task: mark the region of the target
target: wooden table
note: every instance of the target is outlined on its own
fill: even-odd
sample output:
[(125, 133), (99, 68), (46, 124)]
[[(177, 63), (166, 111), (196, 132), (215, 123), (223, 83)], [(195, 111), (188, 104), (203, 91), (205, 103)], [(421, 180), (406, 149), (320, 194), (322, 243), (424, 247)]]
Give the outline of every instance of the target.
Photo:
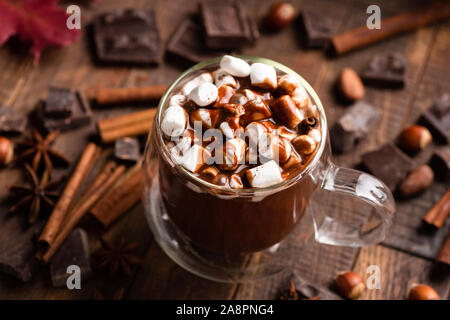
[[(301, 31), (297, 24), (276, 35), (263, 35), (255, 46), (244, 50), (244, 54), (268, 57), (293, 68), (311, 83), (320, 96), (331, 125), (345, 111), (345, 107), (336, 101), (333, 86), (341, 68), (349, 66), (359, 71), (376, 52), (383, 51), (399, 51), (405, 54), (409, 61), (407, 86), (402, 90), (384, 90), (368, 88), (366, 100), (378, 107), (383, 113), (382, 121), (373, 133), (352, 152), (334, 158), (339, 165), (354, 166), (360, 162), (360, 155), (394, 139), (402, 128), (415, 122), (422, 111), (429, 107), (434, 98), (445, 92), (450, 92), (450, 20), (441, 24), (400, 36), (338, 58), (327, 58), (322, 51), (304, 50), (301, 45)], [(435, 264), (434, 259), (450, 228), (449, 220), (439, 232), (427, 233), (421, 229), (421, 218), (442, 195), (448, 186), (435, 182), (432, 187), (422, 195), (412, 200), (399, 202), (394, 225), (390, 237), (382, 244), (359, 249), (318, 245), (311, 236), (299, 249), (303, 258), (297, 262), (294, 269), (306, 277), (319, 284), (330, 286), (336, 274), (343, 270), (355, 270), (365, 278), (367, 265), (378, 265), (381, 269), (381, 290), (366, 290), (363, 297), (369, 299), (404, 299), (408, 286), (415, 282), (431, 284), (444, 299), (449, 297), (450, 279), (448, 267)], [(112, 239), (123, 234), (127, 239), (141, 241), (140, 254), (144, 262), (139, 268), (135, 268), (133, 277), (113, 279), (101, 274), (82, 284), (82, 290), (52, 288), (47, 267), (41, 267), (31, 282), (23, 283), (6, 276), (0, 276), (0, 298), (13, 299), (89, 299), (96, 287), (109, 298), (120, 288), (126, 288), (125, 298), (135, 299), (274, 299), (281, 284), (290, 274), (284, 273), (256, 283), (235, 285), (214, 283), (197, 277), (179, 267), (165, 255), (154, 241), (144, 218), (142, 205), (138, 205), (106, 232), (84, 225), (89, 234), (92, 252), (99, 248), (98, 238)], [(87, 39), (85, 31), (80, 40), (71, 46), (60, 49), (46, 49), (38, 65), (34, 67), (31, 55), (13, 40), (0, 50), (0, 103), (8, 105), (21, 112), (30, 112), (39, 98), (44, 98), (48, 85), (67, 86), (84, 90), (97, 86), (120, 87), (171, 83), (182, 70), (168, 61), (155, 68), (100, 67), (94, 64)], [(26, 213), (10, 216), (7, 212), (7, 186), (21, 179), (20, 170), (12, 168), (0, 170), (0, 250), (5, 250), (16, 238), (29, 237), (33, 230), (24, 228)], [(337, 21), (337, 32), (365, 24), (366, 8), (372, 1), (350, 0), (344, 1), (322, 0), (318, 1), (292, 1), (298, 9), (314, 6)], [(195, 1), (174, 0), (136, 1), (127, 1), (128, 5), (153, 6), (158, 14), (158, 22), (163, 40), (167, 39), (185, 15), (196, 10)], [(72, 160), (80, 155), (91, 127), (64, 134), (56, 141), (55, 148), (66, 152)], [(421, 4), (418, 1), (401, 0), (397, 1), (379, 1), (383, 18)], [(111, 0), (81, 8), (85, 23), (98, 13), (123, 6), (123, 1)], [(272, 1), (245, 0), (251, 13), (259, 19), (263, 17)], [(130, 108), (118, 108), (113, 110), (95, 110), (95, 118), (122, 113)], [(433, 146), (415, 157), (418, 163), (426, 163)]]

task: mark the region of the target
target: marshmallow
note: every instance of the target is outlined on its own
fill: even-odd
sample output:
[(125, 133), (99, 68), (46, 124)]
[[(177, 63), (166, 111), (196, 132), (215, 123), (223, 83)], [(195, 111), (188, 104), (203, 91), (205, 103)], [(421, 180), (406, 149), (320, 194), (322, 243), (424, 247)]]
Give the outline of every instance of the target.
[(178, 94), (171, 97), (169, 103), (169, 107), (172, 106), (180, 106), (182, 107), (186, 101), (186, 96), (185, 96), (181, 94)]
[(241, 189), (243, 188), (243, 184), (241, 179), (239, 175), (235, 174), (232, 174), (229, 180), (229, 184), (231, 188), (236, 189)]
[(277, 134), (281, 137), (289, 141), (292, 141), (296, 136), (297, 138), (297, 133), (290, 130), (284, 126), (279, 126), (276, 130), (276, 134)]
[(285, 93), (290, 94), (292, 94), (300, 85), (301, 87), (300, 81), (298, 78), (293, 75), (289, 74), (286, 74), (281, 77), (278, 82), (278, 87), (282, 89)]
[(234, 89), (228, 86), (224, 85), (223, 85), (219, 87), (218, 88), (218, 97), (215, 106), (219, 106), (224, 104), (228, 104), (232, 96), (234, 95), (235, 91)]
[(241, 116), (241, 123), (244, 125), (254, 121), (270, 118), (272, 114), (269, 108), (264, 100), (263, 101), (258, 95), (256, 98), (247, 102), (244, 106), (245, 114)]
[(299, 85), (294, 91), (291, 95), (292, 100), (296, 103), (299, 108), (306, 108), (309, 104), (309, 99), (308, 95), (306, 91), (302, 85)]
[(292, 140), (292, 144), (298, 153), (306, 155), (310, 154), (315, 150), (316, 146), (316, 144), (312, 137), (308, 135), (301, 135)]
[(232, 75), (238, 77), (247, 77), (250, 73), (250, 68), (249, 64), (245, 61), (239, 58), (234, 57), (229, 55), (224, 55), (221, 60), (220, 63), (220, 67), (227, 72)]
[(261, 162), (266, 162), (274, 159), (277, 163), (281, 163), (286, 162), (289, 158), (291, 154), (292, 148), (290, 142), (276, 135), (269, 133), (264, 133), (259, 140), (258, 147)]
[(296, 104), (293, 100), (289, 95), (283, 95), (271, 103), (271, 108), (277, 118), (289, 128), (295, 129), (298, 125), (304, 118), (302, 112), (298, 109)]
[(264, 164), (247, 170), (246, 173), (247, 178), (251, 186), (255, 188), (259, 188), (266, 187), (279, 183), (283, 181), (281, 174), (280, 169), (276, 162), (272, 160)]
[(250, 79), (252, 85), (259, 88), (272, 90), (277, 87), (277, 79), (276, 72), (273, 66), (268, 65), (263, 63), (253, 63), (250, 68)]
[(235, 170), (242, 161), (245, 155), (246, 148), (246, 144), (244, 140), (236, 138), (226, 141), (226, 142), (221, 150), (217, 154), (218, 157), (216, 157), (218, 167), (222, 170)]
[(260, 138), (265, 134), (269, 132), (266, 126), (259, 122), (251, 122), (251, 123), (247, 125), (245, 129), (245, 133), (249, 140), (250, 146), (254, 148), (257, 148)]
[(201, 176), (208, 181), (212, 181), (219, 173), (219, 172), (215, 167), (211, 166), (208, 166), (206, 167), (200, 171)]
[(233, 104), (244, 105), (250, 100), (252, 100), (256, 98), (256, 94), (251, 91), (247, 89), (245, 89), (241, 92), (237, 93), (231, 97), (230, 102), (231, 103)]
[(194, 144), (189, 150), (185, 152), (181, 160), (181, 163), (183, 167), (192, 172), (195, 173), (205, 164), (208, 159), (210, 155), (210, 153), (201, 146), (196, 144)]
[(233, 88), (237, 88), (237, 82), (235, 78), (223, 69), (218, 69), (214, 74), (214, 82), (217, 87), (224, 86), (222, 85), (228, 86)]
[(182, 91), (183, 95), (188, 96), (193, 89), (199, 85), (203, 83), (211, 83), (213, 82), (213, 78), (210, 72), (205, 72), (194, 78), (188, 82), (183, 86)]
[(319, 130), (317, 129), (312, 129), (308, 132), (308, 136), (310, 136), (318, 146), (319, 142), (320, 144), (321, 138), (321, 134)]
[(193, 101), (199, 106), (207, 106), (215, 102), (218, 96), (218, 89), (214, 84), (207, 82), (206, 82), (199, 85), (192, 90), (189, 95), (189, 99)]
[(176, 142), (175, 148), (177, 148), (181, 154), (183, 154), (188, 151), (192, 144), (194, 140), (194, 131), (190, 129), (189, 129), (185, 131), (183, 135), (180, 140)]
[(240, 126), (239, 125), (239, 117), (232, 117), (221, 123), (219, 127), (221, 131), (226, 137), (231, 139), (235, 137), (237, 133), (236, 130), (238, 130)]
[(292, 152), (288, 160), (282, 164), (283, 171), (284, 170), (288, 170), (297, 166), (301, 164), (302, 162), (302, 157), (295, 152)]
[(194, 126), (195, 128), (195, 122), (199, 121), (200, 122), (201, 122), (203, 128), (207, 129), (214, 128), (216, 124), (219, 117), (219, 110), (215, 109), (211, 109), (199, 108), (191, 112), (190, 118), (191, 122)]
[(171, 106), (167, 108), (163, 115), (163, 119), (161, 123), (161, 128), (164, 134), (168, 137), (176, 137), (182, 135), (186, 127), (187, 118), (187, 114), (184, 108), (177, 106)]

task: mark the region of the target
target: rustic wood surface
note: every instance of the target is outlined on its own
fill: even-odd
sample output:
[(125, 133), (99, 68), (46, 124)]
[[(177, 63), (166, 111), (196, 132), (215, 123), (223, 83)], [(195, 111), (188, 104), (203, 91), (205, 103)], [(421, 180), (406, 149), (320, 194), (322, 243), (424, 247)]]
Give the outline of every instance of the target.
[[(325, 108), (330, 126), (345, 110), (345, 106), (336, 100), (333, 87), (339, 71), (348, 66), (360, 71), (371, 57), (379, 51), (399, 51), (405, 54), (409, 61), (407, 86), (402, 90), (384, 90), (368, 88), (366, 100), (382, 110), (382, 121), (370, 136), (356, 147), (356, 151), (333, 158), (340, 165), (351, 167), (359, 165), (360, 155), (394, 139), (402, 128), (413, 123), (438, 95), (450, 91), (450, 21), (400, 36), (338, 58), (329, 57), (320, 51), (302, 49), (302, 35), (297, 22), (279, 34), (262, 35), (256, 46), (243, 50), (244, 54), (267, 57), (279, 61), (300, 73), (317, 91)], [(366, 267), (377, 264), (381, 270), (381, 290), (366, 290), (364, 299), (403, 299), (409, 286), (416, 281), (430, 284), (445, 298), (449, 298), (450, 282), (449, 268), (433, 262), (450, 228), (450, 221), (436, 233), (423, 228), (421, 218), (444, 193), (449, 186), (435, 182), (430, 189), (415, 199), (398, 202), (395, 223), (388, 239), (382, 244), (361, 249), (328, 246), (315, 243), (311, 236), (293, 245), (299, 257), (292, 269), (308, 279), (330, 288), (338, 271), (353, 269), (366, 278)], [(255, 283), (234, 285), (216, 283), (196, 277), (178, 266), (167, 257), (155, 242), (145, 220), (142, 206), (138, 205), (105, 232), (86, 221), (81, 224), (88, 232), (93, 253), (100, 247), (99, 238), (114, 239), (123, 234), (130, 241), (141, 241), (139, 252), (144, 264), (135, 268), (133, 276), (114, 279), (100, 273), (82, 285), (82, 290), (70, 290), (52, 287), (47, 266), (39, 266), (32, 281), (24, 283), (0, 274), (0, 299), (90, 299), (96, 287), (108, 298), (122, 288), (126, 289), (125, 298), (140, 299), (273, 299), (291, 271)], [(30, 112), (38, 100), (45, 97), (47, 87), (51, 85), (64, 86), (85, 90), (98, 86), (113, 87), (138, 86), (148, 84), (169, 84), (183, 69), (167, 61), (154, 68), (102, 67), (95, 64), (90, 48), (88, 32), (83, 32), (81, 39), (70, 47), (45, 49), (38, 66), (34, 66), (25, 46), (13, 40), (0, 50), (0, 102), (24, 113)], [(10, 216), (8, 212), (8, 186), (22, 179), (18, 168), (0, 169), (0, 252), (14, 249), (13, 244), (28, 244), (33, 234), (37, 231), (26, 226), (26, 212)], [(292, 1), (297, 9), (313, 7), (334, 19), (336, 33), (365, 24), (366, 7), (374, 1), (347, 0), (343, 1), (322, 0), (318, 1)], [(158, 23), (162, 37), (165, 41), (185, 15), (196, 11), (196, 1), (171, 0), (127, 1), (127, 6), (153, 6), (158, 14)], [(63, 134), (54, 146), (75, 162), (95, 127), (91, 126)], [(81, 7), (85, 26), (96, 14), (124, 6), (123, 1), (110, 0)], [(381, 8), (383, 17), (408, 10), (427, 1), (377, 1)], [(246, 5), (259, 22), (273, 1), (247, 0)], [(105, 110), (94, 110), (96, 119), (137, 109), (131, 106)], [(434, 145), (414, 158), (419, 163), (427, 163)], [(336, 210), (343, 213), (352, 203), (342, 207), (336, 203)]]

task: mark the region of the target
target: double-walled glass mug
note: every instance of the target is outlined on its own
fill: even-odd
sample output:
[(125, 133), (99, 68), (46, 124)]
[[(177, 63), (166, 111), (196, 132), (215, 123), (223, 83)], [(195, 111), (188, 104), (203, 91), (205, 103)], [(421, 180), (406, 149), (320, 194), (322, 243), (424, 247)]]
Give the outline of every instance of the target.
[[(337, 166), (331, 162), (331, 156), (326, 117), (320, 99), (309, 84), (299, 75), (285, 66), (267, 59), (257, 57), (239, 56), (250, 63), (259, 62), (274, 66), (278, 74), (291, 74), (298, 78), (308, 93), (312, 103), (317, 106), (320, 121), (321, 141), (313, 157), (299, 174), (272, 186), (261, 188), (232, 189), (206, 182), (175, 162), (165, 144), (160, 125), (163, 112), (172, 96), (188, 81), (202, 72), (219, 69), (220, 57), (197, 64), (186, 71), (172, 83), (160, 101), (152, 130), (147, 143), (143, 168), (144, 182), (144, 202), (146, 217), (156, 240), (169, 257), (184, 268), (195, 274), (213, 280), (224, 282), (245, 282), (270, 276), (294, 265), (296, 260), (304, 258), (294, 253), (300, 241), (310, 229), (314, 233), (316, 242), (330, 245), (361, 246), (377, 243), (385, 239), (396, 207), (391, 192), (381, 181), (366, 173)], [(348, 208), (342, 208), (341, 203), (358, 203)]]

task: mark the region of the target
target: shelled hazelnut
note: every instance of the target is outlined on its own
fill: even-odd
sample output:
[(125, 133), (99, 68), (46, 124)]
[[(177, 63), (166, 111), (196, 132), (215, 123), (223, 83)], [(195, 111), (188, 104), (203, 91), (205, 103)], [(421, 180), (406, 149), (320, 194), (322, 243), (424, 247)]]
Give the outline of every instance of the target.
[(362, 279), (359, 274), (350, 271), (346, 271), (338, 275), (335, 280), (336, 288), (341, 295), (349, 299), (358, 299), (361, 295), (365, 287)]
[(439, 295), (432, 287), (422, 284), (416, 284), (411, 287), (411, 288), (408, 295), (408, 299), (411, 300), (440, 300), (440, 296)]
[(9, 164), (12, 160), (14, 155), (14, 146), (12, 142), (9, 139), (4, 137), (0, 137), (0, 165), (5, 165)]

